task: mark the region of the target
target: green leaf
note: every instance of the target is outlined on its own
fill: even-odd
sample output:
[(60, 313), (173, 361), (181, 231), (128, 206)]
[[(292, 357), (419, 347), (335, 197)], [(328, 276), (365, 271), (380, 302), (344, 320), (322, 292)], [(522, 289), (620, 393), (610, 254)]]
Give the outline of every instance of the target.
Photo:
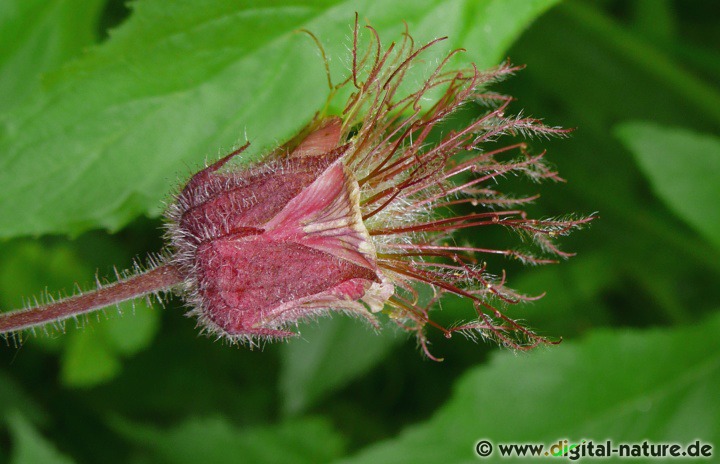
[(113, 419), (111, 425), (129, 440), (147, 448), (155, 457), (154, 461), (183, 464), (235, 462), (262, 463), (290, 462), (295, 463), (319, 463), (328, 462), (342, 455), (344, 444), (342, 438), (327, 421), (320, 419), (305, 419), (271, 426), (240, 429), (223, 418), (190, 419), (175, 427), (164, 430), (151, 426), (135, 424), (119, 419)]
[(104, 314), (100, 312), (96, 320), (90, 315), (88, 321), (68, 334), (66, 348), (62, 356), (61, 379), (65, 385), (75, 387), (91, 387), (112, 379), (122, 370), (121, 357), (135, 354), (148, 346), (154, 338), (159, 326), (159, 313), (141, 300), (134, 303), (128, 302), (120, 304), (117, 311), (110, 309)]
[(391, 349), (404, 339), (389, 327), (377, 335), (367, 324), (341, 315), (331, 319), (325, 319), (315, 324), (306, 324), (301, 331), (301, 338), (283, 346), (281, 359), (280, 388), (283, 395), (283, 405), (285, 412), (293, 414), (302, 411), (322, 397), (346, 385), (384, 359)]
[(345, 463), (397, 463), (475, 462), (475, 444), (482, 438), (496, 443), (507, 442), (555, 443), (561, 438), (577, 444), (581, 439), (600, 441), (610, 438), (616, 442), (636, 442), (644, 440), (684, 443), (698, 439), (711, 443), (720, 441), (720, 401), (715, 393), (720, 386), (720, 314), (703, 324), (672, 329), (640, 331), (599, 331), (577, 343), (564, 342), (557, 347), (520, 356), (507, 352), (499, 352), (487, 366), (472, 369), (458, 382), (450, 400), (427, 422), (407, 429), (397, 437), (370, 447)]
[(101, 334), (95, 331), (93, 327), (86, 327), (79, 330), (68, 337), (66, 349), (63, 353), (61, 371), (62, 382), (66, 385), (76, 387), (89, 387), (113, 378), (120, 372), (121, 368), (120, 362), (106, 343)]
[(39, 463), (48, 464), (70, 464), (74, 461), (58, 451), (53, 444), (49, 443), (21, 414), (16, 412), (8, 417), (8, 423), (13, 439), (13, 448), (11, 460), (11, 464), (35, 464)]
[(663, 126), (650, 122), (627, 122), (616, 127), (615, 133), (636, 158), (638, 164), (650, 182), (654, 191), (676, 215), (686, 221), (712, 243), (720, 247), (720, 165), (720, 138), (683, 129)]
[(4, 116), (0, 122), (0, 186), (0, 216), (13, 219), (0, 222), (0, 237), (50, 233), (71, 233), (101, 227), (115, 230), (141, 214), (159, 215), (162, 200), (173, 190), (174, 179), (219, 152), (226, 152), (246, 134), (255, 145), (247, 160), (298, 131), (324, 103), (327, 95), (323, 66), (313, 42), (295, 31), (303, 27), (314, 32), (325, 43), (337, 80), (347, 69), (349, 34), (355, 10), (377, 27), (385, 43), (399, 38), (406, 20), (418, 42), (449, 34), (453, 39), (444, 46), (468, 48), (467, 58), (485, 66), (499, 62), (507, 47), (533, 19), (557, 0), (528, 0), (469, 2), (454, 0), (406, 0), (390, 3), (377, 0), (308, 3), (289, 0), (281, 5), (259, 8), (252, 2), (228, 2), (221, 0), (198, 2), (144, 0), (133, 3), (133, 14), (109, 39), (59, 71), (43, 90), (34, 93), (32, 99)]
[(96, 42), (98, 17), (104, 0), (3, 0), (0, 4), (0, 111), (4, 112), (34, 93), (41, 91), (42, 78), (45, 73), (55, 70), (69, 59), (79, 56), (84, 48)]

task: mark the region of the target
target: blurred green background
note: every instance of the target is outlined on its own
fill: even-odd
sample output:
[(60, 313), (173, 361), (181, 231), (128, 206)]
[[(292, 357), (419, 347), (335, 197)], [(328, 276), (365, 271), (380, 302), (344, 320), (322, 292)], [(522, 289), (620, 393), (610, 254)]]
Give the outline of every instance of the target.
[[(311, 29), (325, 45), (336, 77), (347, 70), (353, 12), (377, 27), (385, 43), (399, 38), (404, 19), (419, 42), (448, 34), (447, 48), (466, 47), (465, 59), (489, 67), (506, 57), (528, 68), (492, 89), (515, 96), (514, 109), (575, 130), (569, 140), (531, 140), (534, 150), (544, 150), (568, 183), (538, 186), (508, 179), (505, 189), (543, 194), (530, 211), (534, 216), (599, 212), (600, 219), (562, 243), (578, 255), (559, 265), (525, 268), (509, 262), (493, 263), (508, 270), (510, 286), (528, 293), (548, 293), (541, 301), (508, 311), (544, 335), (563, 338), (561, 345), (521, 354), (430, 332), (434, 353), (446, 359), (440, 364), (423, 359), (413, 340), (388, 328), (378, 336), (361, 323), (336, 316), (303, 327), (301, 338), (253, 351), (200, 337), (176, 299), (162, 308), (137, 304), (91, 318), (84, 328), (31, 337), (21, 346), (0, 346), (0, 462), (22, 463), (361, 462), (476, 462), (476, 441), (547, 443), (593, 440), (720, 443), (720, 137), (720, 5), (716, 0), (537, 1), (365, 1), (201, 2), (139, 0), (130, 7), (113, 0), (3, 0), (0, 7), (0, 306), (6, 311), (45, 291), (72, 293), (75, 281), (87, 288), (96, 272), (103, 277), (162, 247), (161, 201), (192, 171), (248, 136), (256, 155), (299, 130), (323, 104), (326, 92), (322, 63), (313, 44), (297, 29)], [(435, 316), (445, 324), (469, 315), (469, 306), (449, 300)], [(480, 245), (485, 238), (478, 234), (464, 237)]]

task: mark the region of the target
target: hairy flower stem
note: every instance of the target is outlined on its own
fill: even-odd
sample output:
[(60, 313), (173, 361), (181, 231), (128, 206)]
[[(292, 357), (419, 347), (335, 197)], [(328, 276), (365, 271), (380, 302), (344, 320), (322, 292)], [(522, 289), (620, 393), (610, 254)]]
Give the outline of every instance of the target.
[(166, 290), (183, 282), (182, 276), (174, 265), (165, 264), (143, 273), (135, 275), (106, 286), (101, 287), (96, 290), (51, 303), (27, 309), (0, 314), (0, 333), (8, 333), (52, 322), (57, 322), (101, 309), (106, 307), (149, 294)]

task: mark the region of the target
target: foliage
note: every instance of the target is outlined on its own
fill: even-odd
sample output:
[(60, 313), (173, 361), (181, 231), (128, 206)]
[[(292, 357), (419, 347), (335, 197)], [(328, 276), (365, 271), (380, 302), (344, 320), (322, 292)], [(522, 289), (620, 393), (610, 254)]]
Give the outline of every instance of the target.
[[(377, 335), (358, 322), (334, 317), (303, 327), (302, 338), (254, 352), (200, 338), (175, 301), (162, 308), (136, 304), (135, 313), (87, 321), (83, 329), (32, 336), (21, 346), (0, 349), (0, 419), (5, 434), (0, 443), (0, 462), (172, 462), (295, 461), (473, 462), (476, 440), (552, 442), (562, 438), (683, 441), (695, 438), (719, 444), (717, 312), (720, 298), (719, 145), (720, 107), (720, 51), (706, 45), (720, 42), (716, 2), (626, 1), (568, 1), (556, 6), (553, 0), (288, 1), (260, 7), (250, 2), (137, 0), (126, 10), (120, 1), (8, 0), (0, 4), (0, 186), (0, 304), (3, 310), (23, 306), (23, 296), (74, 292), (73, 288), (132, 265), (132, 258), (160, 249), (162, 202), (191, 171), (249, 138), (254, 157), (296, 132), (323, 106), (328, 92), (322, 62), (315, 44), (298, 29), (309, 29), (324, 43), (334, 77), (346, 73), (354, 11), (377, 28), (383, 41), (398, 40), (406, 22), (418, 43), (447, 34), (445, 49), (466, 48), (458, 60), (491, 67), (507, 56), (528, 68), (496, 88), (519, 99), (512, 108), (545, 117), (546, 123), (577, 127), (570, 140), (530, 141), (545, 149), (568, 184), (541, 186), (542, 200), (532, 207), (534, 216), (552, 216), (568, 210), (601, 215), (592, 228), (563, 244), (579, 254), (562, 264), (525, 269), (505, 260), (511, 287), (546, 297), (513, 313), (547, 335), (565, 339), (559, 346), (519, 355), (432, 333), (433, 351), (445, 358), (443, 364), (424, 360), (412, 342), (388, 329)], [(451, 321), (468, 308), (451, 299), (444, 302), (440, 318)], [(520, 192), (538, 190), (514, 179), (504, 179)], [(467, 107), (463, 119), (477, 114)]]

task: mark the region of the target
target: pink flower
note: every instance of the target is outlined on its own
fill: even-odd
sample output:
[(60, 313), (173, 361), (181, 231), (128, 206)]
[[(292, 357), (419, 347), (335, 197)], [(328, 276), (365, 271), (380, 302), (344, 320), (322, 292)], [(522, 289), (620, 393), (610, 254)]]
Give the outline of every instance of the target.
[[(471, 337), (488, 337), (518, 349), (550, 342), (514, 321), (508, 314), (510, 305), (530, 298), (506, 288), (504, 271), (494, 276), (479, 259), (485, 254), (498, 254), (536, 265), (571, 256), (555, 246), (554, 239), (582, 226), (593, 217), (530, 219), (520, 207), (538, 197), (516, 197), (500, 193), (494, 183), (499, 177), (520, 173), (534, 180), (563, 180), (543, 162), (544, 153), (531, 155), (523, 142), (485, 151), (483, 143), (497, 141), (502, 135), (562, 135), (567, 131), (543, 125), (539, 120), (504, 114), (511, 98), (483, 90), (487, 85), (517, 70), (507, 64), (489, 71), (447, 69), (452, 53), (438, 64), (415, 91), (403, 92), (399, 89), (411, 67), (421, 68), (421, 57), (441, 38), (417, 49), (409, 35), (384, 51), (372, 27), (369, 51), (360, 54), (356, 19), (350, 77), (332, 89), (331, 97), (343, 89), (353, 90), (340, 116), (319, 115), (302, 133), (249, 168), (232, 167), (230, 161), (243, 152), (247, 145), (193, 175), (168, 209), (168, 253), (150, 269), (88, 293), (0, 316), (0, 333), (13, 332), (86, 313), (125, 300), (160, 291), (173, 291), (187, 300), (204, 331), (234, 342), (251, 344), (290, 337), (297, 323), (335, 310), (364, 318), (378, 327), (377, 316), (382, 313), (400, 327), (415, 334), (429, 358), (425, 329), (430, 324), (449, 337), (457, 331)], [(539, 254), (455, 243), (453, 232), (474, 228), (479, 239), (487, 229), (499, 227), (517, 231), (537, 247)], [(445, 329), (431, 320), (430, 312), (445, 293), (463, 296), (475, 307), (469, 320)], [(465, 105), (484, 105), (486, 112), (464, 127), (452, 130), (442, 123)], [(420, 298), (420, 287), (431, 290), (432, 298)], [(459, 214), (454, 208), (471, 208)]]
[[(209, 333), (252, 344), (262, 340), (287, 338), (295, 333), (289, 329), (300, 321), (337, 310), (374, 321), (376, 313), (385, 313), (402, 328), (415, 333), (428, 357), (424, 328), (430, 323), (449, 336), (454, 332), (492, 337), (518, 349), (546, 342), (491, 305), (492, 300), (510, 304), (529, 299), (505, 287), (505, 276), (492, 276), (475, 258), (486, 253), (507, 255), (531, 263), (549, 263), (554, 259), (511, 250), (458, 246), (451, 240), (453, 231), (469, 228), (505, 227), (526, 234), (547, 255), (566, 257), (551, 241), (586, 223), (592, 218), (530, 219), (517, 207), (537, 197), (511, 198), (487, 186), (500, 176), (519, 172), (533, 179), (562, 180), (543, 163), (543, 154), (530, 155), (523, 143), (483, 152), (481, 144), (507, 134), (565, 134), (564, 130), (546, 126), (533, 119), (504, 115), (510, 98), (487, 92), (482, 87), (515, 71), (508, 64), (490, 71), (446, 70), (448, 55), (416, 91), (399, 97), (398, 89), (407, 71), (435, 41), (416, 50), (409, 35), (400, 46), (392, 45), (383, 53), (375, 34), (376, 54), (359, 56), (356, 24), (351, 77), (342, 85), (355, 87), (340, 117), (319, 117), (297, 138), (268, 155), (261, 163), (244, 170), (227, 168), (227, 162), (242, 152), (245, 146), (193, 176), (168, 211), (170, 242), (174, 245), (171, 261), (184, 275), (185, 291), (201, 326)], [(472, 320), (446, 330), (430, 320), (429, 310), (446, 292), (462, 296), (473, 302), (476, 311)], [(463, 105), (477, 101), (491, 108), (468, 126), (442, 134), (440, 123)], [(418, 304), (417, 284), (430, 286), (435, 295), (428, 304)], [(440, 91), (439, 101), (426, 110), (421, 103), (432, 92)], [(471, 213), (457, 214), (450, 207), (463, 204), (480, 207)]]
[(314, 132), (287, 156), (266, 161), (248, 170), (223, 172), (219, 170), (236, 152), (193, 176), (169, 212), (172, 242), (177, 247), (173, 259), (185, 276), (190, 299), (203, 326), (211, 332), (228, 336), (233, 340), (252, 342), (259, 338), (283, 338), (294, 334), (284, 328), (288, 324), (329, 309), (363, 313), (381, 310), (393, 291), (392, 285), (384, 281), (379, 271), (373, 242), (363, 222), (360, 207), (360, 189), (353, 174), (342, 160), (350, 145), (339, 146), (340, 122), (332, 118), (328, 124)]

